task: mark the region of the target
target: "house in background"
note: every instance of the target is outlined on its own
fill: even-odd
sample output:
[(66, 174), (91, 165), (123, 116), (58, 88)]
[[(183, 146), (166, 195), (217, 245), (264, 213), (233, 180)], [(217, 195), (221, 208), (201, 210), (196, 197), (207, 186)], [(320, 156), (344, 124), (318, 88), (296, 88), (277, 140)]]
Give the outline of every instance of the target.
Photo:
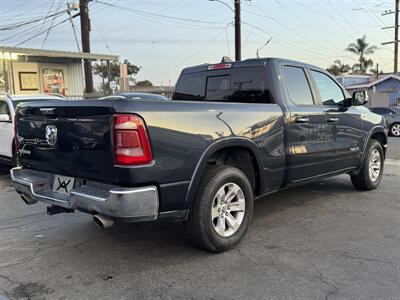
[(353, 74), (349, 74), (347, 75), (337, 76), (336, 78), (344, 87), (352, 85), (363, 84), (368, 83), (371, 79), (371, 75), (361, 75)]
[(375, 75), (353, 75), (341, 76), (336, 79), (345, 87), (347, 91), (351, 94), (355, 91), (366, 91), (369, 97), (369, 101), (367, 104), (368, 107), (379, 106), (400, 106), (400, 74), (395, 75), (392, 74), (388, 75), (379, 75), (378, 79)]
[(35, 49), (0, 46), (0, 92), (12, 94), (28, 94), (51, 93), (61, 94), (70, 99), (79, 99), (84, 97), (84, 78), (82, 62), (85, 59), (93, 61), (106, 61), (104, 62), (118, 61), (118, 56), (110, 55), (76, 52)]

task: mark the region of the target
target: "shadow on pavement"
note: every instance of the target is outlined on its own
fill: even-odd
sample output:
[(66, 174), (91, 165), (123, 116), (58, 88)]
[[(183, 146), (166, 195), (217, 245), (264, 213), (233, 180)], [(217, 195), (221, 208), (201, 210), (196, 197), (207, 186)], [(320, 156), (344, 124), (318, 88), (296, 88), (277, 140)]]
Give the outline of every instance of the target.
[[(157, 222), (152, 223), (117, 223), (112, 227), (108, 229), (96, 229), (93, 225), (88, 223), (84, 224), (80, 223), (80, 230), (90, 232), (89, 234), (92, 238), (82, 245), (81, 251), (91, 250), (103, 255), (111, 257), (113, 252), (118, 249), (124, 252), (122, 249), (128, 249), (131, 254), (135, 253), (134, 261), (137, 261), (137, 255), (151, 261), (159, 256), (164, 258), (169, 257), (172, 264), (178, 263), (182, 256), (192, 259), (206, 256), (211, 253), (190, 246), (186, 241), (183, 225), (179, 223)], [(322, 201), (327, 197), (349, 197), (356, 192), (347, 178), (336, 178), (336, 180), (326, 180), (313, 183), (304, 186), (283, 191), (267, 196), (256, 201), (254, 209), (253, 222), (249, 229), (252, 233), (253, 237), (265, 229), (257, 227), (257, 221), (269, 220), (268, 217), (295, 208), (306, 209), (309, 203), (315, 201)], [(62, 229), (66, 235), (73, 234), (72, 232), (66, 233), (67, 228)], [(64, 220), (69, 223), (74, 220)]]

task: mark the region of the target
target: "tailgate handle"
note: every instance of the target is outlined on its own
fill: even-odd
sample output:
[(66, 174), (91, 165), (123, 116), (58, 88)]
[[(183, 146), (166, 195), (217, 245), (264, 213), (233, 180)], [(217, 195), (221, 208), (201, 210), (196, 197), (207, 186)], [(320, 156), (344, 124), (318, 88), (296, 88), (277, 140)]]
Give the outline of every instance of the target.
[(297, 117), (295, 120), (296, 123), (307, 123), (309, 122), (309, 118), (307, 117)]

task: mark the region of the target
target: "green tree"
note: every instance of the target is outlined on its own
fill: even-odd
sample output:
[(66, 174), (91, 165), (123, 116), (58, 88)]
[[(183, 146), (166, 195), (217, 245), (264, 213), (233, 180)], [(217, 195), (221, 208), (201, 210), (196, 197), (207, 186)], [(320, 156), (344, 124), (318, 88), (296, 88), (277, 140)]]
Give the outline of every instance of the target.
[(373, 61), (370, 59), (365, 59), (360, 63), (358, 63), (354, 64), (352, 68), (353, 72), (358, 73), (366, 73), (367, 69), (373, 66)]
[[(104, 79), (108, 79), (108, 75), (107, 66), (106, 64), (102, 64), (96, 63), (93, 68), (93, 70), (94, 74), (99, 76), (103, 78)], [(135, 65), (134, 65), (127, 60), (123, 60), (125, 61), (123, 63), (127, 64), (127, 65), (129, 80), (134, 82), (134, 80), (135, 80), (133, 76), (137, 74), (140, 70), (142, 68)], [(110, 65), (111, 71), (110, 76), (110, 80), (117, 80), (120, 76), (120, 64), (117, 62), (111, 62)]]
[(152, 82), (148, 80), (144, 80), (142, 81), (138, 81), (136, 82), (136, 86), (140, 86), (151, 87), (153, 86)]
[(373, 61), (371, 59), (367, 59), (366, 56), (371, 55), (374, 53), (377, 48), (375, 45), (369, 45), (366, 40), (366, 36), (365, 34), (362, 38), (358, 38), (355, 43), (353, 43), (349, 44), (347, 48), (345, 50), (353, 54), (358, 56), (358, 63), (353, 66), (353, 71), (356, 72), (362, 73), (366, 73), (367, 69), (373, 65)]
[(335, 60), (334, 64), (326, 70), (329, 72), (333, 75), (336, 76), (341, 75), (347, 73), (351, 70), (351, 67), (347, 64), (342, 63), (340, 60)]

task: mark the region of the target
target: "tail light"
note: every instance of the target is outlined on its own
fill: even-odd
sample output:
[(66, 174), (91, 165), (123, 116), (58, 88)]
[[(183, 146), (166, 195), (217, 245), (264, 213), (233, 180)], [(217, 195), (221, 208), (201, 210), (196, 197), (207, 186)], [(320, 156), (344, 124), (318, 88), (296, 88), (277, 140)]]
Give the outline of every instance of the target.
[(17, 118), (16, 115), (17, 115), (15, 112), (14, 119), (14, 134), (15, 150), (15, 151), (16, 156), (19, 152), (19, 142), (17, 129), (16, 122)]
[(218, 64), (209, 65), (208, 67), (208, 70), (212, 70), (227, 69), (232, 67), (232, 64), (230, 63), (220, 63)]
[(133, 165), (146, 164), (152, 162), (152, 155), (150, 145), (150, 143), (145, 124), (142, 118), (136, 115), (130, 114), (119, 114), (114, 116), (113, 130), (114, 136), (114, 142), (115, 162), (119, 165)]

